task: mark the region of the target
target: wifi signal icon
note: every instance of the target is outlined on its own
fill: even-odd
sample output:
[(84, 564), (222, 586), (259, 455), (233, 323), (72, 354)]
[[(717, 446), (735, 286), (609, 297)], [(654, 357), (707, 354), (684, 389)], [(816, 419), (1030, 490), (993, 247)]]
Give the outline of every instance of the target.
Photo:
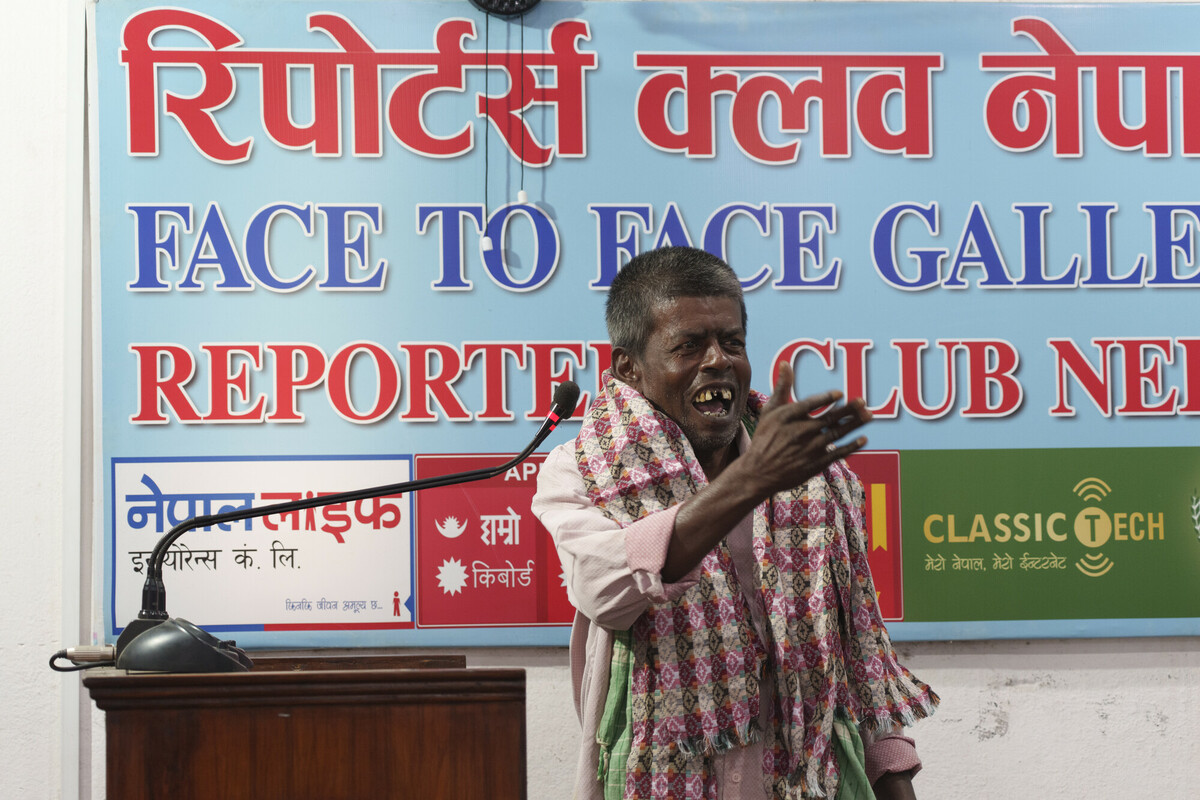
[(1090, 553), (1084, 555), (1075, 565), (1084, 575), (1094, 578), (1102, 576), (1106, 573), (1114, 566), (1114, 562), (1101, 553)]
[(1098, 502), (1102, 500), (1111, 492), (1111, 488), (1102, 480), (1098, 478), (1090, 477), (1082, 480), (1077, 483), (1073, 490), (1076, 495), (1087, 501)]

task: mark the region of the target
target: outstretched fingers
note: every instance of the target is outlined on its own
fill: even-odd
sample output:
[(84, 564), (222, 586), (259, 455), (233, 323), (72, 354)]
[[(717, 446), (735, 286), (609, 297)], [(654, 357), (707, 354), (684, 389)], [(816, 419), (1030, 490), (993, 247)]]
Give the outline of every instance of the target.
[(832, 408), (819, 417), (822, 424), (822, 429), (829, 442), (837, 441), (854, 430), (864, 425), (872, 419), (872, 415), (861, 399), (857, 398), (844, 405)]
[(794, 400), (793, 395), (794, 374), (790, 364), (783, 364), (779, 368), (771, 397), (762, 412), (764, 416), (778, 410), (785, 410), (785, 418), (789, 421), (805, 421), (818, 418), (815, 413), (831, 405), (841, 399), (842, 393), (835, 390)]
[(792, 390), (794, 379), (794, 373), (790, 364), (782, 364), (778, 369), (770, 398), (761, 413), (765, 415), (777, 409), (793, 403)]
[(838, 444), (832, 441), (826, 444), (823, 460), (826, 466), (833, 462), (846, 457), (851, 454), (859, 450), (866, 445), (868, 439), (864, 436), (860, 436), (848, 442)]
[(803, 457), (819, 469), (862, 448), (868, 440), (861, 436), (849, 441), (843, 441), (845, 437), (871, 420), (872, 416), (862, 399), (856, 398), (845, 404), (838, 404), (843, 396), (842, 392), (833, 390), (804, 397), (797, 400), (793, 399), (794, 372), (790, 364), (781, 364), (778, 370), (770, 401), (763, 410), (764, 421), (768, 414), (774, 417), (772, 427), (781, 426), (804, 453)]

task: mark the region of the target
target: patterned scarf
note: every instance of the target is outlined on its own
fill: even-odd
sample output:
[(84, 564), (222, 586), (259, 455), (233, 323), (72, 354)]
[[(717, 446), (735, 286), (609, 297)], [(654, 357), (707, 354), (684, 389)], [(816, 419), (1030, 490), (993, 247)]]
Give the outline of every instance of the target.
[[(879, 613), (867, 561), (862, 485), (841, 461), (819, 476), (758, 506), (753, 515), (753, 545), (761, 601), (767, 616), (766, 642), (757, 634), (724, 540), (702, 560), (700, 580), (675, 601), (652, 605), (632, 626), (631, 744), (624, 793), (627, 800), (698, 800), (718, 797), (711, 763), (713, 755), (758, 738), (759, 684), (769, 652), (776, 682), (775, 730), (764, 748), (764, 770), (772, 779), (774, 797), (785, 800), (836, 795), (839, 776), (831, 740), (835, 715), (842, 708), (854, 722), (872, 729), (889, 720), (905, 726), (932, 713), (938, 697), (897, 662)], [(623, 526), (684, 501), (708, 482), (689, 444), (674, 421), (654, 409), (642, 395), (605, 372), (603, 390), (589, 410), (577, 439), (576, 458), (590, 500), (609, 517)], [(746, 414), (753, 426), (767, 398), (754, 392)]]

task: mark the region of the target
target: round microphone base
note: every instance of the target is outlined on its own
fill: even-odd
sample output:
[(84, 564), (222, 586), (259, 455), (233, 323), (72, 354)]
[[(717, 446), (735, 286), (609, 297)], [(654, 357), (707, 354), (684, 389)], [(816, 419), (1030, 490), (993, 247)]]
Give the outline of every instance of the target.
[(181, 618), (171, 618), (141, 633), (123, 649), (117, 659), (116, 668), (131, 671), (177, 673), (239, 672), (249, 670), (254, 663), (233, 641), (222, 641), (195, 625)]

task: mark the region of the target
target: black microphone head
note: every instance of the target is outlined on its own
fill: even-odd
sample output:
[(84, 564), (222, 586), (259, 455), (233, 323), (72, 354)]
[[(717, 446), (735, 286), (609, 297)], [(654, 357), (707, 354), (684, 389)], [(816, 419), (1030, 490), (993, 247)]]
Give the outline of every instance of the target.
[(552, 407), (562, 420), (569, 419), (574, 413), (579, 400), (580, 390), (577, 384), (568, 380), (559, 384), (555, 389), (552, 401)]

